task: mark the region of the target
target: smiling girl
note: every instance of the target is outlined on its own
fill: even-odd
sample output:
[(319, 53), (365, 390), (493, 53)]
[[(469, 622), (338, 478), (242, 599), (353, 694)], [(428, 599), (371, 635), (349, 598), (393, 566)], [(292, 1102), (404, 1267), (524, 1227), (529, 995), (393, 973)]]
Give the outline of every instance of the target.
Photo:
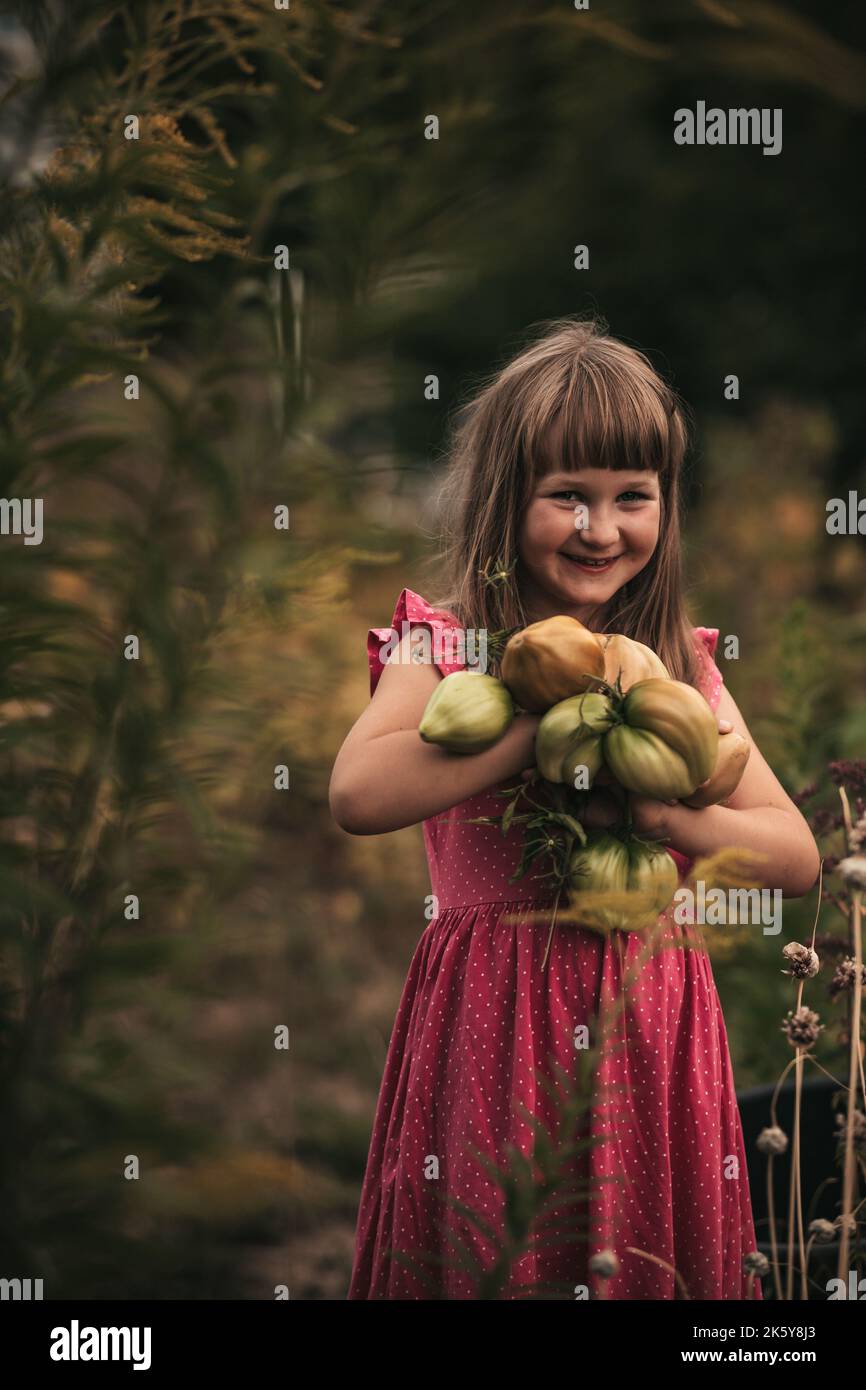
[[(576, 1073), (576, 1038), (596, 1024), (604, 1001), (622, 996), (625, 977), (637, 974), (627, 993), (618, 1045), (604, 1058), (603, 1082), (618, 1095), (614, 1110), (598, 1091), (589, 1121), (593, 1143), (570, 1161), (578, 1199), (511, 1251), (502, 1297), (576, 1297), (581, 1289), (616, 1300), (761, 1298), (743, 1263), (755, 1245), (746, 1162), (724, 1022), (708, 955), (671, 922), (668, 946), (645, 958), (640, 932), (601, 934), (568, 925), (549, 935), (544, 922), (520, 917), (553, 901), (528, 875), (511, 882), (520, 861), (524, 830), (468, 822), (503, 811), (502, 791), (533, 766), (537, 716), (518, 713), (503, 739), (481, 754), (456, 757), (420, 740), (417, 724), (438, 681), (461, 663), (419, 661), (414, 628), (452, 640), (467, 628), (494, 633), (565, 613), (597, 632), (620, 632), (653, 648), (672, 676), (701, 690), (721, 723), (748, 738), (753, 748), (740, 784), (725, 804), (699, 809), (629, 796), (633, 827), (649, 838), (665, 838), (682, 880), (696, 857), (739, 844), (767, 856), (754, 878), (792, 898), (807, 894), (818, 874), (819, 854), (808, 826), (761, 755), (714, 661), (718, 630), (690, 624), (683, 594), (680, 478), (688, 438), (681, 405), (642, 354), (611, 337), (598, 322), (560, 319), (492, 377), (459, 414), (445, 487), (446, 593), (432, 602), (403, 588), (390, 627), (367, 634), (372, 698), (343, 743), (333, 769), (329, 798), (334, 819), (351, 834), (379, 834), (422, 822), (435, 911), (415, 950), (389, 1045), (361, 1197), (349, 1299), (474, 1299), (514, 1223), (494, 1171), (534, 1151), (533, 1117), (554, 1135), (560, 1111), (548, 1080)], [(590, 795), (584, 826), (609, 826), (621, 818), (621, 792), (597, 785)], [(411, 629), (384, 664), (381, 650), (405, 621)]]

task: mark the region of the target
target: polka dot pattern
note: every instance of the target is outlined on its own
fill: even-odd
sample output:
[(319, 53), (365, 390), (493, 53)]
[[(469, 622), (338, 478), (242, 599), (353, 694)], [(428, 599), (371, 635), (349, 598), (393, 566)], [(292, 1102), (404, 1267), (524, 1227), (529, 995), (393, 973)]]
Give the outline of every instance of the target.
[[(553, 907), (548, 885), (525, 877), (513, 882), (525, 830), (465, 824), (473, 816), (502, 813), (501, 783), (424, 823), (423, 831), (438, 914), (422, 933), (409, 968), (386, 1059), (361, 1196), (349, 1299), (477, 1299), (480, 1270), (492, 1266), (506, 1227), (506, 1202), (489, 1164), (508, 1167), (511, 1150), (532, 1156), (534, 1122), (561, 1143), (561, 1108), (581, 1076), (582, 1025), (593, 1035), (601, 1007), (620, 996), (623, 977), (636, 972), (644, 934), (616, 932), (605, 938), (567, 923), (557, 924), (543, 969), (550, 919), (532, 920), (531, 910)], [(646, 960), (604, 1045), (590, 1100), (569, 1130), (574, 1149), (564, 1166), (558, 1204), (536, 1218), (534, 1243), (517, 1252), (499, 1298), (576, 1298), (585, 1286), (595, 1298), (600, 1287), (587, 1262), (598, 1251), (613, 1250), (619, 1271), (603, 1282), (605, 1298), (634, 1300), (691, 1299), (761, 1299), (759, 1282), (749, 1291), (741, 1260), (756, 1247), (745, 1155), (724, 1021), (708, 956), (693, 926), (675, 926), (667, 916), (662, 948)], [(723, 680), (713, 660), (719, 630), (694, 628), (701, 664), (700, 688), (715, 710)], [(404, 588), (395, 609), (394, 628), (405, 619), (441, 629), (455, 622)], [(377, 652), (390, 630), (371, 628), (368, 641), (372, 690), (381, 670)], [(671, 849), (682, 879), (692, 861)], [(480, 1219), (473, 1221), (455, 1203), (467, 1204)]]

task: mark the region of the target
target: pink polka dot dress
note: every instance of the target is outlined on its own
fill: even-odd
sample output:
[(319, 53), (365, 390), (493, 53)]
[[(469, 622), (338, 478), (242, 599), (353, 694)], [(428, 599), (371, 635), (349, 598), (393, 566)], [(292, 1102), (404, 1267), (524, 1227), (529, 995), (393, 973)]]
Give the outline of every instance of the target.
[[(607, 936), (558, 921), (543, 968), (551, 920), (525, 920), (529, 909), (553, 906), (549, 884), (531, 880), (541, 861), (515, 882), (525, 828), (465, 824), (470, 817), (501, 814), (505, 801), (493, 793), (518, 781), (512, 778), (423, 823), (435, 914), (423, 930), (411, 961), (387, 1054), (360, 1201), (349, 1300), (397, 1300), (505, 1298), (667, 1300), (760, 1300), (761, 1283), (748, 1281), (742, 1259), (756, 1248), (744, 1147), (724, 1021), (708, 954), (695, 946), (695, 927), (674, 925), (670, 909), (660, 927), (672, 948), (657, 950), (634, 969), (645, 945), (644, 932), (614, 932)], [(560, 1162), (558, 1195), (526, 1226), (521, 1199), (507, 1201), (497, 1173), (525, 1171), (540, 1178), (533, 1120), (549, 1144), (572, 1145)], [(629, 973), (636, 976), (594, 1072), (591, 1103), (569, 1121), (562, 1119), (569, 1087), (579, 1076), (586, 1034)], [(457, 622), (408, 589), (401, 591), (391, 626), (402, 636), (404, 620), (444, 634)], [(716, 710), (723, 680), (713, 659), (719, 630), (696, 627), (703, 695)], [(368, 643), (372, 694), (382, 670), (379, 650), (392, 629), (370, 629)], [(613, 1251), (613, 1273), (602, 1278), (591, 1259)], [(682, 879), (692, 862), (671, 848)], [(436, 662), (443, 675), (463, 664)], [(687, 932), (693, 947), (677, 947)]]

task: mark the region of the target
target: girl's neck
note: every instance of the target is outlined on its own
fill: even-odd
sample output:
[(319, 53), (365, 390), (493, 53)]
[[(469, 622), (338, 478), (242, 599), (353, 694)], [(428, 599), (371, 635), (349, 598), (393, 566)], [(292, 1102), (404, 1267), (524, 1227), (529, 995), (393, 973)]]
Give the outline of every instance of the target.
[(567, 606), (557, 601), (554, 597), (541, 592), (528, 592), (524, 590), (521, 594), (527, 625), (555, 616), (563, 615), (575, 618), (592, 631), (599, 631), (607, 620), (608, 604), (598, 606), (582, 605)]

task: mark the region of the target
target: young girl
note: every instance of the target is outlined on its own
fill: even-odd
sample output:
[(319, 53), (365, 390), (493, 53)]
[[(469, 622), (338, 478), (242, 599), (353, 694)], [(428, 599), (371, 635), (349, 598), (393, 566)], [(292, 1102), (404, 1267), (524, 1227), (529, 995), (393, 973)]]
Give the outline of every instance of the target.
[[(758, 750), (713, 658), (719, 629), (690, 626), (681, 575), (680, 476), (687, 440), (683, 409), (645, 357), (590, 322), (560, 319), (491, 379), (461, 413), (446, 479), (449, 592), (433, 604), (407, 588), (400, 594), (390, 629), (371, 629), (368, 638), (372, 699), (343, 743), (333, 770), (329, 802), (336, 821), (351, 834), (380, 834), (422, 821), (435, 911), (414, 953), (390, 1042), (361, 1198), (349, 1299), (470, 1299), (490, 1296), (490, 1272), (515, 1221), (493, 1167), (509, 1168), (509, 1154), (533, 1155), (533, 1115), (553, 1136), (560, 1113), (550, 1082), (576, 1073), (576, 1036), (597, 1022), (602, 1001), (617, 996), (636, 961), (638, 982), (626, 991), (620, 1044), (604, 1061), (604, 1083), (618, 1094), (615, 1120), (599, 1101), (589, 1123), (595, 1142), (571, 1160), (576, 1187), (587, 1194), (543, 1226), (544, 1237), (512, 1254), (499, 1297), (599, 1297), (640, 1300), (761, 1298), (761, 1286), (743, 1262), (756, 1247), (744, 1149), (724, 1022), (708, 955), (695, 947), (654, 951), (641, 965), (643, 932), (599, 933), (562, 923), (551, 936), (545, 920), (503, 921), (552, 903), (529, 873), (510, 883), (520, 861), (525, 828), (466, 823), (481, 815), (500, 816), (506, 802), (494, 793), (517, 784), (533, 763), (538, 716), (518, 714), (502, 740), (478, 755), (453, 755), (420, 740), (417, 724), (439, 679), (462, 665), (445, 640), (468, 628), (490, 633), (565, 613), (597, 632), (621, 632), (653, 648), (673, 678), (697, 686), (721, 721), (747, 737), (753, 746), (741, 783), (725, 803), (700, 810), (631, 794), (632, 826), (647, 838), (665, 837), (682, 880), (694, 859), (737, 844), (766, 855), (754, 880), (791, 898), (807, 894), (818, 876), (819, 854), (809, 828)], [(622, 817), (614, 788), (596, 787), (590, 796), (584, 827), (609, 826)], [(434, 664), (418, 660), (418, 627), (443, 638)], [(406, 622), (410, 631), (383, 665), (382, 647)], [(690, 929), (670, 924), (672, 943)]]

